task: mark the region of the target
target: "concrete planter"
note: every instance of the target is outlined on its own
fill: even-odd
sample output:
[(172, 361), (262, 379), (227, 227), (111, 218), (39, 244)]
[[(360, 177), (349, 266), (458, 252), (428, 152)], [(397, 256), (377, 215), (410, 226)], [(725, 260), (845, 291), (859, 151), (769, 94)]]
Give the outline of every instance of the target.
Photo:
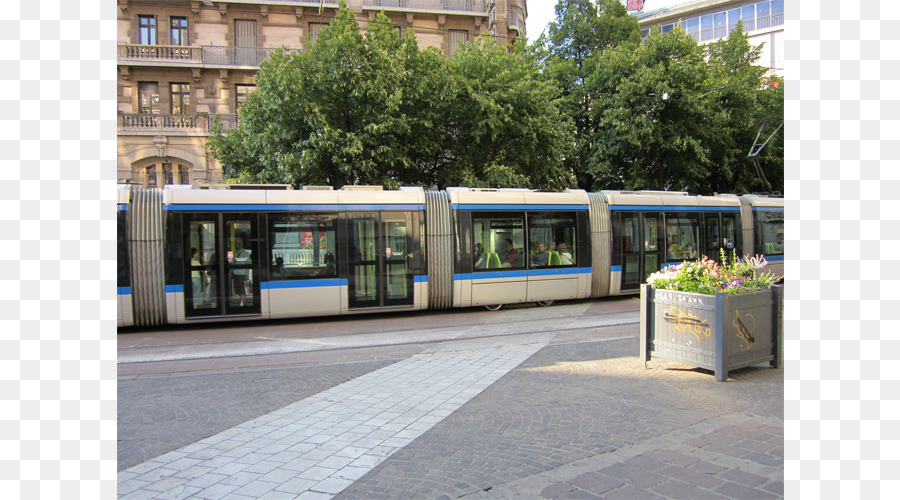
[(645, 283), (641, 287), (640, 356), (645, 363), (653, 356), (715, 371), (716, 380), (725, 381), (730, 370), (767, 362), (773, 367), (780, 366), (783, 334), (783, 285), (751, 294), (731, 295), (721, 292), (714, 296), (693, 293), (654, 289)]

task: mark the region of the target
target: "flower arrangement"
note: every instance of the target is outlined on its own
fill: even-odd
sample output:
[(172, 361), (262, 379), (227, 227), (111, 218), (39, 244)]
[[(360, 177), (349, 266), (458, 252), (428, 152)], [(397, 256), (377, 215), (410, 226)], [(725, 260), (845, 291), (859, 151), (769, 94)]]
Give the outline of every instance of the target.
[(768, 261), (762, 256), (747, 257), (739, 260), (733, 250), (730, 262), (726, 258), (724, 250), (720, 250), (721, 263), (716, 262), (704, 255), (697, 261), (686, 261), (680, 264), (668, 267), (649, 276), (647, 281), (653, 288), (713, 295), (720, 291), (732, 294), (752, 293), (761, 289), (768, 289), (782, 277), (763, 270)]

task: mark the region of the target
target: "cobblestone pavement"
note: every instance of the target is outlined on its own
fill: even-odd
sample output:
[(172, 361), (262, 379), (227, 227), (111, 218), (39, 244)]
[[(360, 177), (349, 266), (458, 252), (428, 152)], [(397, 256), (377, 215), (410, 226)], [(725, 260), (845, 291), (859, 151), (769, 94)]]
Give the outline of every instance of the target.
[(118, 381), (119, 400), (118, 405), (118, 469), (122, 470), (230, 428), (395, 362), (389, 361), (346, 363), (317, 366), (288, 367), (218, 371), (214, 373), (184, 374), (173, 376), (120, 377)]
[(710, 372), (664, 361), (651, 361), (647, 371), (635, 355), (636, 339), (626, 339), (548, 346), (435, 427), (342, 492), (341, 498), (578, 498), (779, 498), (783, 489), (783, 371), (768, 368), (749, 368), (732, 372), (727, 383), (715, 383)]
[[(730, 372), (728, 383), (715, 382), (711, 372), (660, 360), (651, 361), (647, 370), (637, 357), (637, 326), (624, 325), (580, 335), (530, 334), (440, 342), (403, 358), (275, 368), (259, 368), (148, 378), (120, 378), (120, 456), (119, 495), (123, 498), (519, 498), (779, 498), (783, 496), (783, 370), (757, 366)], [(448, 363), (438, 370), (432, 362)]]

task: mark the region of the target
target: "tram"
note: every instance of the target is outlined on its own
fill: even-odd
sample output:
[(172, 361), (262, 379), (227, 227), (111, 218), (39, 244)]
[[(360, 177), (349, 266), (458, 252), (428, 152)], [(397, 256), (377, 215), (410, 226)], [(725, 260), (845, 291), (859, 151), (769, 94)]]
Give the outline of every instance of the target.
[(498, 309), (504, 305), (531, 302), (546, 306), (557, 300), (591, 298), (638, 293), (640, 283), (659, 268), (706, 255), (717, 260), (720, 251), (764, 255), (774, 273), (783, 274), (783, 199), (754, 195), (695, 196), (684, 192), (567, 190), (559, 193), (520, 189), (448, 188), (440, 191), (415, 188), (384, 190), (379, 186), (347, 186), (338, 190), (314, 187), (266, 186), (198, 189), (187, 186), (144, 189), (121, 184), (118, 189), (118, 323), (119, 327), (357, 314), (374, 312), (475, 307)]

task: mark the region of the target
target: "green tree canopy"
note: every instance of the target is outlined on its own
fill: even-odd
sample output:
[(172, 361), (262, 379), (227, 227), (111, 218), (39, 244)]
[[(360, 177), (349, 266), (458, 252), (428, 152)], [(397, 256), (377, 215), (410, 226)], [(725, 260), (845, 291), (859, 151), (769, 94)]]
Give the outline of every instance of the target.
[(709, 65), (705, 62), (703, 49), (680, 29), (664, 35), (650, 37), (634, 51), (615, 50), (596, 54), (588, 61), (589, 73), (585, 86), (590, 93), (591, 113), (596, 126), (592, 139), (591, 154), (585, 169), (595, 179), (593, 189), (645, 189), (697, 191), (709, 173), (711, 165), (708, 150), (715, 132), (708, 121), (709, 101), (698, 98), (704, 91), (709, 80)]
[(572, 138), (568, 122), (555, 106), (556, 87), (544, 77), (538, 57), (523, 45), (511, 52), (484, 39), (461, 46), (453, 57), (445, 57), (435, 49), (420, 50), (411, 29), (401, 38), (382, 12), (363, 35), (352, 13), (342, 3), (338, 15), (306, 52), (276, 51), (261, 67), (256, 77), (257, 89), (239, 110), (239, 127), (210, 137), (209, 152), (225, 165), (231, 177), (247, 182), (333, 185), (372, 184), (393, 188), (401, 185), (440, 186), (458, 185), (544, 188), (567, 187), (570, 182), (559, 163)]
[(640, 43), (640, 30), (636, 19), (628, 14), (622, 3), (617, 0), (603, 0), (597, 4), (594, 0), (559, 0), (555, 8), (556, 20), (549, 25), (547, 36), (542, 36), (537, 43), (545, 50), (548, 70), (561, 91), (560, 107), (573, 123), (575, 134), (575, 140), (571, 152), (564, 160), (564, 167), (576, 177), (578, 187), (591, 190), (595, 179), (587, 170), (596, 129), (595, 114), (591, 112), (592, 99), (585, 82), (588, 75), (586, 63), (591, 56), (606, 50), (634, 50)]
[[(765, 76), (768, 70), (756, 65), (760, 52), (739, 29), (712, 45), (700, 46), (678, 26), (664, 35), (657, 30), (641, 42), (637, 20), (627, 13), (619, 0), (603, 0), (596, 5), (589, 0), (559, 0), (556, 7), (557, 19), (539, 42), (546, 55), (548, 71), (561, 89), (560, 107), (575, 126), (575, 142), (564, 164), (577, 179), (578, 186), (588, 190), (611, 189), (642, 189), (687, 190), (695, 193), (760, 191), (765, 189), (748, 154), (762, 119), (783, 115), (783, 80)], [(778, 133), (760, 155), (760, 163), (775, 191), (783, 187), (783, 135)], [(775, 127), (768, 128), (764, 140)]]

